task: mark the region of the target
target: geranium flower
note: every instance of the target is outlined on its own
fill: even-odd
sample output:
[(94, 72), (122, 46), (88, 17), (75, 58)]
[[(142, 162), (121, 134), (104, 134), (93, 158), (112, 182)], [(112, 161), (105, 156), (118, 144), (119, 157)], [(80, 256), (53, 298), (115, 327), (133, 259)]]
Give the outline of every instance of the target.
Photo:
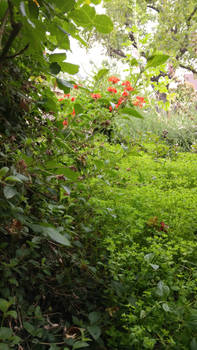
[(137, 106), (141, 108), (142, 108), (144, 103), (146, 103), (145, 99), (143, 98), (145, 97), (136, 96), (136, 101), (133, 102), (133, 105)]
[(76, 100), (75, 99), (77, 98), (73, 97), (71, 99), (72, 102)]
[(117, 93), (117, 90), (116, 89), (112, 87), (108, 87), (107, 91), (108, 90), (110, 92)]
[(114, 76), (112, 76), (108, 78), (108, 81), (112, 82), (114, 84), (118, 83), (120, 80), (120, 79)]
[(74, 84), (73, 87), (74, 89), (78, 89), (78, 85)]
[(131, 86), (128, 85), (124, 88), (128, 91), (133, 91), (135, 89)]
[(127, 97), (129, 94), (125, 89), (123, 93), (122, 92), (122, 96), (123, 96)]
[(101, 98), (101, 95), (99, 94), (91, 94), (91, 97), (96, 100), (97, 99)]
[(120, 105), (121, 104), (124, 102), (124, 98), (120, 97), (117, 104), (115, 106), (117, 109)]
[(122, 86), (130, 86), (132, 84), (128, 81), (126, 81), (122, 83)]
[(65, 97), (69, 98), (70, 96), (70, 94), (64, 94), (64, 98)]
[(112, 110), (112, 106), (110, 104), (109, 109), (110, 113)]
[(66, 118), (63, 122), (63, 125), (66, 126), (68, 125), (68, 120)]

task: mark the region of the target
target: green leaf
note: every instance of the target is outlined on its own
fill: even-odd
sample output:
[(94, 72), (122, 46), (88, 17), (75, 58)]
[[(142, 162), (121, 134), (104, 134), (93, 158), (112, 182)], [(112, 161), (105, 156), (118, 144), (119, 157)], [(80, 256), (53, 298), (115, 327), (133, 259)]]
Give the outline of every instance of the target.
[(94, 339), (95, 340), (96, 340), (100, 337), (101, 333), (101, 331), (100, 327), (99, 327), (95, 325), (91, 325), (93, 326), (88, 326), (87, 328), (90, 334)]
[(197, 342), (196, 338), (193, 338), (190, 344), (190, 350), (197, 350)]
[(49, 61), (52, 62), (62, 63), (62, 60), (63, 62), (66, 58), (66, 54), (64, 53), (57, 53), (49, 55)]
[(137, 111), (133, 108), (125, 107), (121, 109), (120, 108), (120, 113), (123, 114), (129, 115), (134, 117), (143, 119), (144, 117)]
[(84, 27), (93, 26), (94, 24), (94, 18), (96, 14), (94, 7), (92, 7), (88, 5), (83, 5), (82, 7), (78, 9), (73, 11), (70, 16), (74, 20), (77, 25)]
[(18, 182), (22, 183), (22, 180), (17, 176), (8, 176), (10, 177), (6, 177), (5, 180), (5, 181), (10, 182)]
[(24, 327), (27, 331), (29, 333), (33, 336), (35, 335), (35, 332), (36, 330), (34, 326), (28, 322), (24, 321), (23, 324)]
[(159, 281), (157, 285), (156, 292), (156, 294), (160, 297), (165, 297), (169, 295), (170, 291), (169, 287), (166, 285), (165, 285), (163, 281)]
[(88, 316), (89, 319), (91, 324), (93, 324), (97, 322), (101, 317), (101, 314), (98, 312), (91, 312)]
[(106, 34), (110, 33), (113, 29), (113, 24), (110, 18), (106, 15), (96, 15), (94, 20), (94, 24), (98, 32)]
[(57, 74), (61, 71), (61, 69), (60, 65), (56, 62), (52, 62), (50, 65), (50, 71), (51, 73), (56, 75)]
[(0, 301), (0, 310), (4, 313), (9, 309), (10, 305), (10, 303), (6, 300), (1, 298)]
[(75, 103), (74, 106), (75, 112), (76, 114), (80, 114), (83, 113), (83, 106), (82, 108), (81, 104)]
[(21, 0), (20, 5), (19, 7), (21, 12), (24, 17), (27, 17), (25, 6), (25, 2), (23, 0), (22, 2)]
[(78, 342), (75, 342), (72, 348), (73, 350), (82, 348), (87, 347), (90, 345), (86, 342), (80, 341), (76, 341)]
[(97, 81), (100, 80), (109, 73), (109, 69), (103, 68), (105, 69), (100, 69), (97, 74), (96, 74), (94, 78), (96, 82)]
[(4, 177), (7, 173), (9, 170), (9, 168), (8, 167), (4, 167), (0, 169), (0, 178)]
[(52, 2), (55, 6), (56, 7), (60, 9), (62, 13), (63, 10), (63, 12), (67, 12), (73, 9), (75, 5), (75, 0), (52, 0)]
[(145, 69), (152, 67), (156, 67), (161, 65), (165, 63), (169, 58), (171, 56), (167, 55), (156, 55), (152, 56), (151, 58), (149, 58), (146, 66)]
[(13, 334), (11, 329), (6, 327), (1, 327), (0, 330), (0, 339), (5, 340), (6, 340), (11, 338)]
[(162, 306), (163, 310), (167, 312), (170, 312), (170, 308), (167, 303), (163, 303)]
[(150, 264), (150, 266), (154, 269), (152, 270), (156, 270), (155, 271), (159, 269), (159, 265), (155, 264)]
[(61, 234), (60, 234), (58, 229), (48, 224), (44, 223), (40, 223), (39, 225), (30, 225), (30, 226), (35, 232), (39, 232), (43, 234), (44, 236), (48, 237), (54, 241), (67, 247), (71, 245), (69, 241), (66, 237)]
[(17, 319), (17, 312), (13, 310), (6, 312), (6, 316), (10, 316), (15, 319)]
[(64, 72), (66, 72), (73, 75), (77, 73), (78, 73), (79, 69), (79, 66), (77, 65), (66, 62), (62, 62), (61, 65), (61, 70)]
[(64, 91), (66, 93), (68, 93), (69, 92), (72, 87), (73, 89), (73, 85), (67, 81), (62, 79), (57, 78), (56, 80), (57, 82), (58, 87)]
[(6, 199), (11, 199), (13, 197), (18, 193), (15, 187), (9, 186), (8, 185), (4, 187), (3, 190), (4, 195)]

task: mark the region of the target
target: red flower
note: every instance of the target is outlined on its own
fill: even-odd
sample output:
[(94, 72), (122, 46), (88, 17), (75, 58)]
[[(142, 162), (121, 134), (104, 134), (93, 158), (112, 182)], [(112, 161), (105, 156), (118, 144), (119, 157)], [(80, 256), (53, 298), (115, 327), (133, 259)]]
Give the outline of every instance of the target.
[(128, 91), (133, 91), (135, 89), (133, 87), (128, 85), (129, 86), (127, 86), (124, 88)]
[(58, 99), (58, 101), (63, 101), (64, 99), (65, 98), (62, 98)]
[(144, 97), (137, 96), (136, 99), (143, 103), (146, 103), (145, 99), (144, 98)]
[(78, 85), (74, 84), (73, 87), (74, 89), (78, 89)]
[(112, 106), (110, 104), (109, 109), (110, 113), (112, 110)]
[(128, 81), (126, 81), (121, 84), (124, 86), (130, 86), (132, 84)]
[(91, 97), (96, 100), (97, 99), (101, 98), (101, 95), (99, 94), (91, 94)]
[(117, 90), (116, 89), (112, 87), (108, 87), (107, 91), (108, 90), (110, 92), (117, 93)]
[(119, 99), (117, 104), (115, 106), (117, 109), (120, 105), (121, 104), (124, 102), (124, 98), (120, 97), (120, 99)]
[(72, 97), (71, 100), (72, 102), (75, 101), (75, 97)]
[(114, 84), (118, 83), (120, 80), (120, 79), (114, 76), (112, 76), (108, 78), (108, 81), (112, 82)]
[(66, 126), (68, 125), (68, 120), (66, 118), (63, 122), (63, 125)]
[(65, 97), (69, 98), (70, 96), (70, 94), (64, 94), (64, 98)]
[(125, 97), (129, 95), (129, 94), (125, 89), (124, 92), (123, 91), (122, 96), (126, 96)]
[(75, 114), (75, 110), (74, 108), (71, 114), (74, 116), (75, 116), (76, 112)]
[(145, 99), (144, 98), (144, 97), (137, 96), (136, 99), (137, 100), (133, 102), (133, 105), (137, 106), (141, 108), (142, 108), (144, 103), (146, 103)]

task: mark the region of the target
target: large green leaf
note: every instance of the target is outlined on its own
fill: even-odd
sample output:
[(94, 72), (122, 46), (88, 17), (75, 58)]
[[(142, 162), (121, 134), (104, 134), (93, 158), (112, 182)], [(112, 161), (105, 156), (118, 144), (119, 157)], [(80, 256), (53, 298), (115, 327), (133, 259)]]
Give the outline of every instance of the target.
[(51, 73), (56, 75), (57, 74), (61, 71), (61, 69), (60, 65), (56, 62), (52, 62), (50, 65), (50, 71)]
[(66, 81), (67, 80), (57, 78), (56, 80), (57, 82), (58, 87), (64, 91), (66, 93), (68, 93), (73, 86), (70, 82)]
[(51, 1), (54, 5), (56, 7), (60, 9), (61, 11), (66, 12), (67, 12), (73, 9), (75, 5), (75, 0), (51, 0)]
[(17, 192), (16, 188), (8, 185), (7, 185), (3, 188), (3, 192), (6, 199), (10, 199), (14, 197), (17, 193)]
[(93, 325), (92, 326), (88, 326), (87, 328), (92, 337), (96, 340), (100, 337), (101, 333), (101, 328), (99, 326)]
[(79, 66), (77, 65), (66, 62), (62, 62), (61, 65), (61, 70), (64, 72), (66, 72), (73, 75), (77, 73), (78, 73), (79, 69)]
[(141, 115), (138, 111), (133, 108), (126, 107), (121, 109), (120, 108), (120, 113), (123, 114), (129, 115), (134, 117), (143, 119), (144, 118), (143, 115)]
[(159, 66), (163, 64), (168, 60), (170, 56), (169, 55), (165, 55), (157, 54), (159, 55), (155, 55), (148, 59), (147, 65), (146, 65), (145, 69), (153, 67), (155, 67)]
[(62, 63), (66, 58), (66, 53), (53, 53), (55, 54), (51, 54), (49, 57), (49, 61), (52, 62)]
[(1, 327), (0, 330), (0, 338), (1, 340), (5, 340), (11, 338), (13, 334), (11, 329), (7, 327)]
[(92, 7), (88, 5), (83, 5), (82, 7), (76, 10), (75, 10), (71, 13), (71, 17), (75, 22), (77, 25), (85, 27), (92, 26), (94, 25), (94, 18), (96, 14), (94, 7)]
[(94, 78), (96, 82), (97, 81), (101, 79), (109, 73), (109, 69), (103, 68), (104, 69), (100, 69), (97, 74), (96, 74)]
[(94, 19), (94, 24), (98, 32), (106, 34), (110, 33), (113, 29), (113, 24), (111, 20), (108, 16), (104, 15), (96, 15)]
[(51, 225), (45, 223), (41, 223), (37, 225), (30, 225), (30, 226), (34, 232), (41, 233), (45, 236), (60, 244), (68, 247), (71, 246), (71, 245), (68, 239), (63, 235), (59, 233), (59, 230)]

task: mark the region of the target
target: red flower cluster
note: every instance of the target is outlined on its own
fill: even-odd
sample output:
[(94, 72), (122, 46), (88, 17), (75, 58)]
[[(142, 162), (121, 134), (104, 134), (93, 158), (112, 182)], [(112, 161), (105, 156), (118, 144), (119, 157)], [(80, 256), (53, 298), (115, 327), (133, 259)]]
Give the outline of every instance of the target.
[(73, 87), (74, 89), (78, 89), (78, 85), (74, 84)]
[(97, 99), (101, 98), (101, 95), (99, 94), (91, 94), (91, 97), (96, 100)]
[(108, 81), (112, 82), (114, 84), (118, 83), (120, 80), (120, 79), (114, 76), (112, 76), (108, 78)]
[(75, 99), (77, 98), (73, 97), (71, 99), (72, 102), (76, 100)]
[(58, 101), (63, 101), (64, 99), (65, 98), (62, 98), (58, 99)]
[(115, 106), (117, 109), (120, 105), (121, 104), (122, 104), (124, 100), (124, 98), (120, 97), (117, 104)]
[(121, 84), (124, 86), (125, 86), (125, 90), (129, 91), (133, 91), (135, 89), (130, 85), (132, 84), (128, 81), (126, 81)]
[(122, 96), (123, 96), (127, 97), (129, 94), (125, 89), (123, 93), (122, 92)]
[(65, 97), (69, 98), (70, 96), (70, 94), (64, 94), (64, 98)]
[(108, 91), (113, 93), (117, 93), (117, 90), (116, 89), (112, 87), (108, 87), (107, 91), (108, 89)]
[(112, 110), (112, 106), (110, 104), (109, 109), (110, 113)]
[(142, 108), (144, 103), (146, 103), (145, 99), (144, 98), (144, 97), (137, 96), (136, 99), (137, 100), (133, 102), (133, 105), (137, 106), (141, 108)]

